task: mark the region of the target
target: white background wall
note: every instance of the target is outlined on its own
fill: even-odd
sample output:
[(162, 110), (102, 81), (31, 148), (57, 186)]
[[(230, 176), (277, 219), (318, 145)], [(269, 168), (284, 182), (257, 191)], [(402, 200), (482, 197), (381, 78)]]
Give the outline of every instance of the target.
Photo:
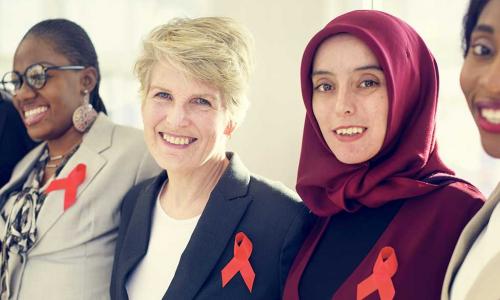
[[(64, 17), (75, 21), (87, 30), (96, 47), (102, 68), (101, 92), (112, 119), (120, 123), (141, 128), (139, 109), (138, 84), (132, 74), (132, 68), (140, 47), (141, 39), (155, 26), (166, 22), (173, 17), (230, 16), (245, 24), (254, 35), (256, 43), (256, 71), (252, 82), (250, 96), (252, 105), (245, 121), (232, 138), (230, 148), (237, 151), (252, 171), (286, 183), (289, 187), (294, 188), (301, 141), (304, 112), (300, 92), (299, 69), (302, 52), (309, 39), (330, 20), (341, 13), (354, 9), (371, 8), (372, 0), (275, 0), (271, 1), (255, 0), (91, 0), (84, 1), (69, 0), (0, 0), (0, 74), (10, 70), (12, 63), (12, 56), (22, 35), (35, 23), (45, 18)], [(458, 78), (462, 61), (460, 44), (461, 20), (468, 0), (422, 0), (418, 1), (402, 0), (373, 0), (373, 8), (385, 11), (404, 19), (420, 33), (437, 59), (440, 69), (440, 103), (438, 111), (438, 138), (441, 156), (462, 177), (474, 183), (487, 195), (492, 190), (500, 177), (500, 160), (494, 160), (483, 153), (473, 121), (469, 114), (458, 83)]]

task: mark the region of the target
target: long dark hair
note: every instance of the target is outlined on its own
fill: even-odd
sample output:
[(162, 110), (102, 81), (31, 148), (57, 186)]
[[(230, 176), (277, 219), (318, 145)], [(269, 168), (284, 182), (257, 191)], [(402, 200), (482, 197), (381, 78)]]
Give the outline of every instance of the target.
[(97, 112), (107, 113), (106, 108), (99, 94), (100, 76), (100, 70), (97, 55), (93, 44), (90, 38), (84, 29), (74, 22), (64, 19), (48, 19), (35, 24), (24, 36), (22, 40), (26, 39), (30, 35), (47, 40), (54, 46), (54, 50), (63, 55), (69, 60), (71, 64), (80, 65), (87, 67), (93, 66), (97, 71), (97, 76), (96, 85), (90, 95), (90, 102)]
[(471, 0), (468, 7), (467, 11), (463, 19), (463, 36), (462, 45), (464, 58), (466, 56), (468, 51), (470, 47), (470, 40), (472, 32), (477, 24), (480, 15), (485, 6), (490, 0)]

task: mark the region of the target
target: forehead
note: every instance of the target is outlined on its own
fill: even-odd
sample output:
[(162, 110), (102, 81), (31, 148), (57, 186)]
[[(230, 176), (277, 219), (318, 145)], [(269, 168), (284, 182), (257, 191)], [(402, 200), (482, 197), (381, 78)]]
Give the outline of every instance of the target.
[(38, 63), (48, 63), (54, 65), (68, 65), (69, 61), (66, 57), (59, 53), (54, 50), (54, 48), (50, 42), (44, 39), (33, 36), (28, 36), (20, 43), (18, 47), (14, 56), (13, 66), (16, 71), (22, 72), (28, 67), (33, 64)]
[(478, 20), (478, 24), (482, 24), (489, 25), (493, 27), (498, 31), (500, 30), (500, 0), (490, 0), (483, 9)]
[(172, 93), (193, 94), (205, 94), (220, 98), (221, 92), (219, 88), (212, 84), (199, 80), (193, 78), (167, 62), (158, 62), (153, 65), (150, 78), (150, 87), (159, 87), (171, 91)]
[(374, 54), (363, 41), (349, 34), (339, 34), (327, 39), (321, 44), (316, 53), (314, 61), (314, 69), (323, 68), (328, 70), (332, 69), (345, 70), (351, 70), (364, 65), (378, 65), (378, 60)]

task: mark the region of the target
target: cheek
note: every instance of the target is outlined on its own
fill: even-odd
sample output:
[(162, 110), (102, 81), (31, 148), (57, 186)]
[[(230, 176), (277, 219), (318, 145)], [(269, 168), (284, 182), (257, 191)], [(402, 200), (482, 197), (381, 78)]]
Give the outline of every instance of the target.
[(144, 100), (146, 101), (143, 105), (141, 111), (143, 121), (144, 129), (149, 131), (150, 130), (154, 130), (155, 126), (165, 117), (165, 109), (159, 105), (157, 105), (153, 102), (152, 101)]
[(460, 75), (460, 85), (463, 92), (467, 101), (469, 107), (470, 109), (471, 105), (469, 95), (472, 90), (473, 85), (474, 87), (475, 75), (471, 72), (475, 68), (471, 68), (471, 62), (466, 59), (462, 68)]
[(377, 139), (376, 144), (382, 146), (384, 141), (387, 130), (388, 109), (388, 100), (386, 95), (382, 95), (378, 102), (380, 104), (373, 107), (370, 114), (372, 118), (376, 119), (375, 129), (376, 127), (376, 137)]
[(328, 121), (328, 110), (325, 104), (327, 102), (325, 101), (321, 101), (321, 99), (318, 99), (314, 100), (314, 97), (312, 103), (313, 113), (319, 126), (322, 131), (324, 127), (328, 127), (329, 126)]

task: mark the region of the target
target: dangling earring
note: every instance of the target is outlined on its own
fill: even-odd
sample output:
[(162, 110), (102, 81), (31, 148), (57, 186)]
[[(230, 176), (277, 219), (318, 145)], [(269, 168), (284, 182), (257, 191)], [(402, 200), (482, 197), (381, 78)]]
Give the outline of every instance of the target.
[(82, 132), (86, 132), (87, 130), (93, 123), (97, 117), (98, 114), (90, 103), (89, 98), (89, 94), (88, 90), (84, 90), (84, 103), (80, 106), (74, 111), (72, 121), (73, 119), (73, 125), (77, 131)]

